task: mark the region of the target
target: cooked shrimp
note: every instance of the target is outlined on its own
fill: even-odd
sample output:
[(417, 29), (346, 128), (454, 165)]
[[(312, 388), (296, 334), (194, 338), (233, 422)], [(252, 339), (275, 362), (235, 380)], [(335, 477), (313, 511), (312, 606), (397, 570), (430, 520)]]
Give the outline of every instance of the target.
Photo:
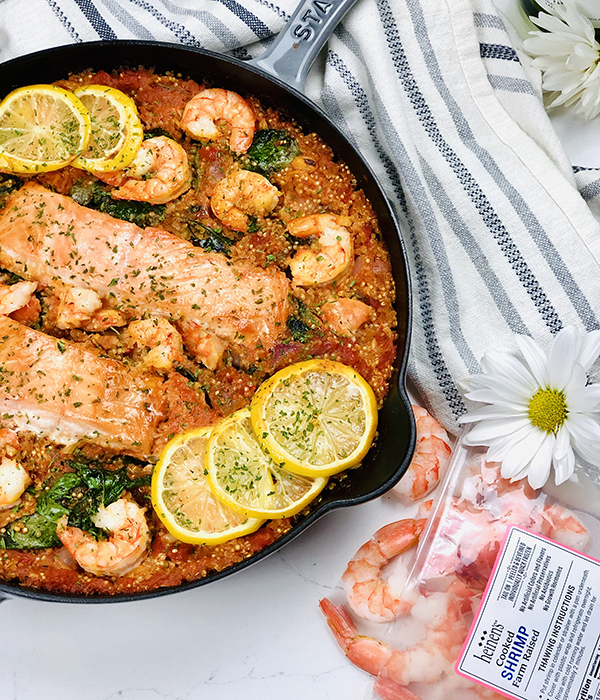
[(294, 282), (300, 286), (312, 286), (327, 283), (339, 277), (348, 267), (353, 259), (353, 246), (351, 234), (344, 224), (348, 221), (345, 217), (340, 217), (330, 214), (317, 214), (290, 221), (287, 225), (288, 232), (293, 236), (301, 238), (316, 238), (315, 242), (307, 249), (298, 250), (289, 265)]
[(581, 521), (574, 513), (563, 507), (556, 504), (544, 507), (541, 516), (545, 520), (545, 524), (542, 528), (542, 533), (555, 541), (580, 552), (587, 552), (591, 543), (591, 537), (590, 533)]
[(95, 526), (110, 532), (110, 538), (103, 540), (97, 540), (89, 534), (78, 528), (68, 526), (68, 516), (64, 516), (57, 522), (57, 535), (63, 544), (84, 570), (97, 576), (111, 576), (118, 577), (127, 573), (139, 565), (146, 554), (149, 541), (149, 529), (143, 509), (133, 502), (122, 498), (105, 507), (101, 507), (99, 511), (92, 519)]
[(376, 532), (372, 539), (362, 546), (350, 562), (342, 577), (350, 607), (361, 617), (377, 622), (387, 622), (408, 611), (412, 602), (400, 596), (407, 576), (396, 576), (393, 589), (391, 581), (386, 581), (382, 576), (382, 569), (393, 558), (413, 547), (418, 541), (427, 520), (404, 519), (385, 526)]
[(112, 309), (104, 309), (100, 296), (94, 291), (90, 289), (69, 287), (60, 294), (56, 322), (57, 327), (64, 330), (78, 328), (93, 332), (104, 331), (111, 327), (116, 327), (124, 325), (126, 321), (122, 313)]
[(448, 434), (442, 426), (422, 407), (413, 405), (412, 409), (415, 417), (417, 433), (415, 453), (407, 471), (392, 491), (405, 505), (409, 505), (413, 502), (427, 495), (437, 484), (449, 461), (451, 453)]
[(73, 287), (65, 290), (60, 297), (60, 303), (58, 308), (57, 327), (64, 330), (79, 327), (85, 322), (90, 320), (95, 312), (102, 307), (102, 301), (97, 293), (90, 289), (82, 289)]
[(151, 348), (142, 361), (146, 367), (152, 367), (159, 370), (171, 370), (174, 364), (180, 361), (182, 357), (183, 345), (181, 336), (174, 326), (165, 319), (160, 317), (151, 318), (135, 321), (129, 324), (127, 331), (127, 345), (131, 348), (138, 346)]
[(6, 456), (13, 457), (17, 454), (20, 448), (20, 445), (17, 433), (15, 431), (8, 428), (0, 428), (0, 451), (4, 453)]
[(0, 463), (0, 509), (10, 507), (16, 503), (27, 488), (32, 482), (27, 471), (17, 462), (7, 457), (3, 457)]
[[(461, 599), (450, 593), (435, 592), (428, 596), (421, 596), (413, 608), (412, 616), (424, 625), (424, 638), (413, 646), (402, 650), (392, 648), (378, 640), (358, 634), (358, 629), (343, 606), (335, 606), (326, 598), (320, 601), (320, 607), (339, 645), (352, 663), (373, 675), (379, 675), (397, 686), (404, 687), (414, 682), (433, 684), (451, 672), (468, 631), (465, 614), (465, 605)], [(408, 693), (407, 698), (417, 696)]]
[(278, 205), (280, 191), (260, 174), (245, 170), (237, 170), (218, 182), (213, 189), (211, 197), (211, 207), (214, 214), (222, 223), (235, 230), (244, 232), (248, 230), (251, 216), (263, 217), (270, 213)]
[(147, 202), (151, 204), (163, 204), (176, 199), (187, 191), (191, 185), (191, 170), (186, 152), (176, 141), (164, 136), (157, 136), (144, 141), (131, 164), (123, 170), (111, 173), (98, 173), (96, 177), (118, 188), (111, 192), (112, 198)]
[(358, 300), (347, 298), (341, 298), (335, 301), (326, 303), (321, 307), (320, 314), (325, 321), (330, 324), (338, 335), (346, 336), (350, 336), (364, 324), (371, 317), (372, 311), (370, 306)]
[(246, 101), (237, 93), (222, 89), (206, 89), (194, 96), (185, 106), (180, 126), (192, 138), (211, 141), (219, 138), (221, 132), (217, 125), (218, 120), (222, 120), (228, 123), (231, 129), (229, 142), (231, 150), (238, 154), (246, 152), (251, 145), (254, 135), (256, 119), (252, 110)]
[(225, 351), (225, 345), (220, 341), (218, 337), (207, 332), (196, 323), (192, 322), (180, 322), (178, 325), (181, 331), (184, 343), (190, 352), (209, 369), (214, 370), (216, 369)]
[(10, 285), (0, 284), (0, 314), (4, 315), (8, 315), (26, 306), (30, 301), (37, 288), (37, 282), (32, 282), (23, 281)]

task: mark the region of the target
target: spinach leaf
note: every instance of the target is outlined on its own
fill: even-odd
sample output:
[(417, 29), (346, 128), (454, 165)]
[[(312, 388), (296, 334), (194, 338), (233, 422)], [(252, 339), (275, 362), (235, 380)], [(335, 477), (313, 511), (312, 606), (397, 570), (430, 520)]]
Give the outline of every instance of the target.
[(98, 181), (79, 180), (71, 187), (70, 196), (79, 204), (108, 214), (113, 217), (133, 223), (143, 228), (155, 225), (163, 220), (165, 215), (165, 204), (154, 205), (144, 202), (116, 200), (111, 197), (110, 190)]
[(191, 234), (190, 241), (196, 246), (208, 251), (222, 253), (229, 257), (231, 256), (230, 250), (231, 246), (235, 244), (236, 240), (227, 237), (222, 233), (221, 229), (214, 229), (201, 222), (193, 220), (187, 220), (187, 224)]
[(36, 512), (21, 518), (8, 525), (5, 534), (0, 536), (0, 549), (31, 549), (60, 546), (61, 543), (56, 534), (56, 524), (63, 515), (69, 515), (69, 525), (81, 528), (97, 537), (102, 536), (103, 531), (93, 525), (92, 516), (96, 514), (101, 506), (107, 506), (120, 498), (124, 490), (150, 485), (151, 477), (129, 480), (126, 467), (115, 470), (108, 470), (82, 462), (69, 461), (69, 466), (77, 471), (62, 475), (48, 491), (42, 490), (37, 496)]
[(310, 339), (311, 335), (310, 327), (298, 317), (290, 315), (287, 320), (286, 324), (294, 340), (305, 343)]
[(294, 340), (304, 343), (308, 342), (313, 335), (313, 330), (319, 327), (320, 323), (318, 318), (310, 309), (306, 304), (299, 299), (293, 298), (295, 301), (296, 313), (288, 317), (286, 324)]
[(64, 515), (69, 513), (69, 508), (67, 504), (72, 498), (72, 491), (81, 484), (78, 474), (69, 473), (62, 476), (48, 491), (42, 490), (37, 497), (36, 512), (25, 516), (9, 524), (6, 528), (6, 533), (0, 537), (0, 548), (9, 549), (30, 549), (61, 546), (61, 543), (56, 534), (56, 523)]
[(171, 140), (175, 140), (170, 132), (161, 127), (156, 127), (145, 132), (144, 133), (144, 140), (160, 136), (164, 136), (171, 139)]
[(0, 209), (5, 206), (10, 194), (21, 187), (24, 181), (20, 178), (13, 175), (5, 174), (0, 174)]
[(254, 171), (268, 177), (287, 166), (300, 152), (296, 140), (285, 130), (266, 129), (256, 132), (253, 141), (244, 158), (246, 169)]

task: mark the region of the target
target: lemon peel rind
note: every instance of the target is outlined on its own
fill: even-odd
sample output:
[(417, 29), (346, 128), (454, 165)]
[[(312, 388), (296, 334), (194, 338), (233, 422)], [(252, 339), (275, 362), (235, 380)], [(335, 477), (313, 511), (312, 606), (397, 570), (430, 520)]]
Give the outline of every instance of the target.
[[(324, 477), (315, 477), (297, 474), (288, 469), (286, 464), (278, 463), (271, 459), (268, 453), (263, 452), (265, 460), (276, 464), (281, 471), (287, 471), (291, 477), (297, 476), (314, 481), (312, 488), (292, 506), (278, 509), (259, 508), (244, 506), (229, 495), (221, 486), (214, 473), (216, 469), (211, 456), (220, 437), (233, 426), (242, 421), (250, 418), (250, 408), (246, 407), (231, 414), (217, 424), (209, 440), (206, 453), (207, 481), (215, 496), (233, 510), (250, 517), (261, 518), (272, 520), (280, 519), (296, 515), (309, 505), (321, 492), (326, 486), (328, 479)], [(254, 434), (253, 436), (259, 449), (260, 443)]]
[(133, 161), (143, 141), (144, 135), (143, 127), (135, 103), (128, 95), (112, 87), (99, 85), (88, 85), (74, 91), (75, 96), (100, 95), (112, 97), (111, 103), (118, 105), (117, 111), (121, 114), (123, 109), (125, 115), (126, 133), (122, 140), (122, 144), (117, 154), (109, 158), (93, 158), (78, 156), (72, 164), (76, 167), (92, 173), (111, 172), (124, 169)]
[(266, 519), (253, 518), (249, 517), (247, 521), (238, 526), (220, 532), (195, 534), (177, 524), (173, 517), (169, 515), (169, 511), (162, 497), (162, 478), (173, 454), (191, 439), (196, 437), (208, 439), (213, 429), (212, 425), (187, 431), (172, 438), (165, 446), (154, 469), (151, 487), (151, 499), (153, 508), (156, 514), (170, 534), (174, 536), (177, 540), (188, 544), (199, 545), (216, 545), (225, 543), (229, 541), (252, 533), (259, 529), (264, 523)]
[(60, 169), (72, 163), (86, 147), (91, 130), (91, 122), (87, 109), (74, 93), (58, 86), (50, 84), (36, 84), (15, 89), (0, 102), (0, 119), (16, 100), (24, 96), (28, 93), (32, 94), (37, 92), (50, 93), (62, 96), (63, 102), (67, 102), (72, 108), (72, 113), (77, 117), (82, 127), (83, 133), (75, 152), (70, 154), (68, 158), (35, 160), (18, 156), (13, 153), (7, 153), (4, 149), (4, 145), (0, 143), (0, 155), (1, 163), (0, 167), (14, 174), (36, 174)]
[[(370, 449), (376, 434), (378, 419), (376, 398), (371, 388), (361, 375), (351, 367), (332, 360), (315, 359), (293, 364), (284, 368), (271, 377), (259, 387), (252, 400), (251, 407), (251, 420), (254, 431), (263, 449), (269, 452), (275, 460), (285, 462), (288, 469), (297, 474), (310, 477), (327, 477), (358, 466)], [(336, 460), (328, 465), (310, 465), (297, 459), (276, 440), (265, 416), (265, 408), (278, 385), (290, 377), (313, 371), (322, 371), (326, 373), (338, 373), (350, 379), (352, 383), (359, 391), (363, 401), (365, 415), (368, 419), (368, 425), (360, 439), (358, 446), (346, 457)]]

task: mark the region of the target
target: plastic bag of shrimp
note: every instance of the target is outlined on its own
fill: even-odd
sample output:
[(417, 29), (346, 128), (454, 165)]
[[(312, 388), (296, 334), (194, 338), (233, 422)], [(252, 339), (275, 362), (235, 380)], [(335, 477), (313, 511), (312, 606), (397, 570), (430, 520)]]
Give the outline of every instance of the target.
[(600, 557), (600, 489), (579, 466), (573, 478), (557, 487), (549, 481), (543, 489), (533, 490), (525, 479), (513, 482), (501, 477), (499, 464), (487, 461), (485, 449), (468, 447), (459, 439), (445, 477), (429, 501), (422, 500), (415, 518), (406, 518), (382, 528), (357, 553), (344, 574), (338, 597), (321, 601), (321, 608), (337, 641), (351, 662), (375, 676), (372, 697), (387, 700), (465, 700), (508, 696), (523, 700), (599, 698), (600, 692), (600, 564), (594, 558)]

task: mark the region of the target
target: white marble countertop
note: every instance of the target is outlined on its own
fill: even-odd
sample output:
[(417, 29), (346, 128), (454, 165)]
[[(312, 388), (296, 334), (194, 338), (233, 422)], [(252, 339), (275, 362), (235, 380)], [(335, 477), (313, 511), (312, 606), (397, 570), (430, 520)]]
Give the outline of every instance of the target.
[(280, 551), (237, 575), (193, 590), (164, 597), (127, 603), (88, 605), (69, 605), (17, 599), (7, 600), (0, 608), (0, 620), (3, 642), (0, 657), (0, 699), (5, 700), (228, 700), (239, 698), (246, 700), (362, 700), (370, 687), (369, 677), (348, 663), (331, 636), (317, 603), (322, 597), (331, 594), (353, 553), (377, 528), (403, 516), (403, 509), (392, 496), (384, 496), (376, 501), (330, 513)]
[[(12, 599), (0, 606), (0, 619), (3, 641), (0, 657), (0, 700), (230, 700), (238, 697), (247, 700), (361, 700), (370, 696), (371, 678), (348, 663), (337, 646), (318, 607), (318, 601), (333, 592), (350, 558), (378, 527), (408, 514), (391, 495), (369, 503), (329, 513), (281, 551), (239, 574), (187, 592), (129, 603), (89, 605), (71, 605)], [(600, 165), (600, 118), (589, 124), (569, 113), (552, 117), (572, 162), (589, 167)], [(495, 0), (502, 11), (513, 11), (517, 0)]]

